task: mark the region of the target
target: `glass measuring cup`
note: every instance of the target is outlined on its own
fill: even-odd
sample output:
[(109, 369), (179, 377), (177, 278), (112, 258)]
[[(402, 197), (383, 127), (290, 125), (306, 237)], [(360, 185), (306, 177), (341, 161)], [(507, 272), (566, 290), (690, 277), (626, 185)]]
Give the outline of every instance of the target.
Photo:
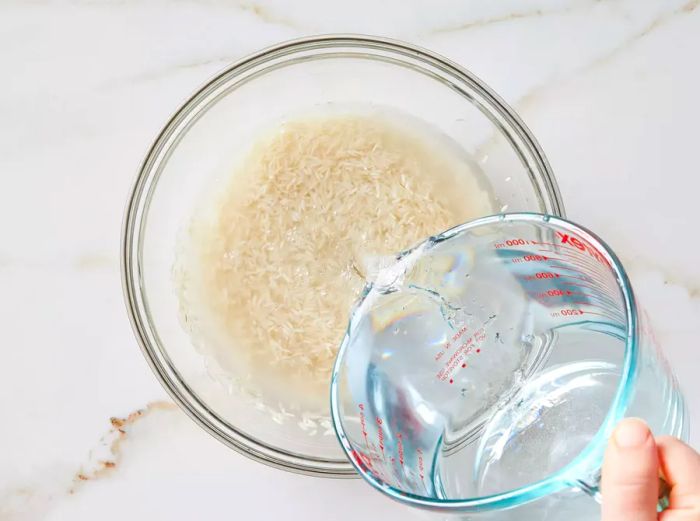
[(596, 515), (598, 492), (602, 455), (612, 428), (623, 416), (642, 416), (656, 433), (687, 438), (687, 414), (677, 383), (659, 350), (647, 317), (638, 306), (628, 279), (616, 255), (594, 234), (564, 219), (525, 213), (487, 217), (453, 228), (398, 256), (395, 262), (368, 284), (353, 314), (334, 367), (331, 404), (334, 424), (341, 444), (358, 471), (374, 487), (403, 503), (444, 513), (467, 514), (468, 518), (518, 519), (527, 514), (542, 519), (588, 519)]

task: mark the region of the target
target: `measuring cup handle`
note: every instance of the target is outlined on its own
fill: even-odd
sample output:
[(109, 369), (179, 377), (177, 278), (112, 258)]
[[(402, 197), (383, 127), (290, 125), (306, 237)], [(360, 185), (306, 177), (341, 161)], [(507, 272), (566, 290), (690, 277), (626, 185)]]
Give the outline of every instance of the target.
[[(581, 480), (577, 482), (576, 487), (587, 494), (600, 504), (602, 504), (603, 499), (600, 489), (601, 478), (599, 474), (591, 484)], [(661, 477), (659, 477), (659, 497), (657, 505), (657, 511), (661, 512), (667, 508), (670, 504), (669, 496), (671, 488), (665, 480)]]

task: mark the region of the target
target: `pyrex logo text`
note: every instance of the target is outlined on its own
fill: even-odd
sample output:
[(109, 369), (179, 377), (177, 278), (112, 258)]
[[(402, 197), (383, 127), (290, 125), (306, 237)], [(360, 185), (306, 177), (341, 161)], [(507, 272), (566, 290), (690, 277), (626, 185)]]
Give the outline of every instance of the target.
[(567, 244), (572, 246), (583, 252), (587, 252), (591, 256), (601, 263), (609, 267), (610, 267), (610, 264), (606, 258), (594, 247), (587, 242), (567, 234), (557, 231), (561, 244)]

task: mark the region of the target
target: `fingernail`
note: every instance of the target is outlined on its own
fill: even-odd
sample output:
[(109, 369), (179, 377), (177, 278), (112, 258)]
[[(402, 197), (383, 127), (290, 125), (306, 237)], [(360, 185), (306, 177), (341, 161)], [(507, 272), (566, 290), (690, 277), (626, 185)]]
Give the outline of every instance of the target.
[(623, 420), (615, 430), (614, 436), (616, 444), (621, 448), (634, 448), (643, 446), (650, 436), (650, 431), (647, 425), (641, 420), (635, 418)]

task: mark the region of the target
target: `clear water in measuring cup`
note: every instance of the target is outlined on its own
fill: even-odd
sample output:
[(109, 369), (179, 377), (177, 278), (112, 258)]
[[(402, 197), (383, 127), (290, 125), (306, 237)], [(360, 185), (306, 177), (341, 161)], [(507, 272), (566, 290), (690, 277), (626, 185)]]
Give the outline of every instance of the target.
[(369, 286), (354, 313), (335, 368), (333, 414), (344, 445), (359, 467), (380, 484), (423, 497), (458, 499), (494, 494), (535, 482), (570, 464), (597, 434), (615, 397), (624, 357), (627, 322), (619, 286), (606, 258), (590, 242), (539, 221), (512, 223), (505, 221), (473, 231), (459, 227), (432, 239), (400, 257)]

